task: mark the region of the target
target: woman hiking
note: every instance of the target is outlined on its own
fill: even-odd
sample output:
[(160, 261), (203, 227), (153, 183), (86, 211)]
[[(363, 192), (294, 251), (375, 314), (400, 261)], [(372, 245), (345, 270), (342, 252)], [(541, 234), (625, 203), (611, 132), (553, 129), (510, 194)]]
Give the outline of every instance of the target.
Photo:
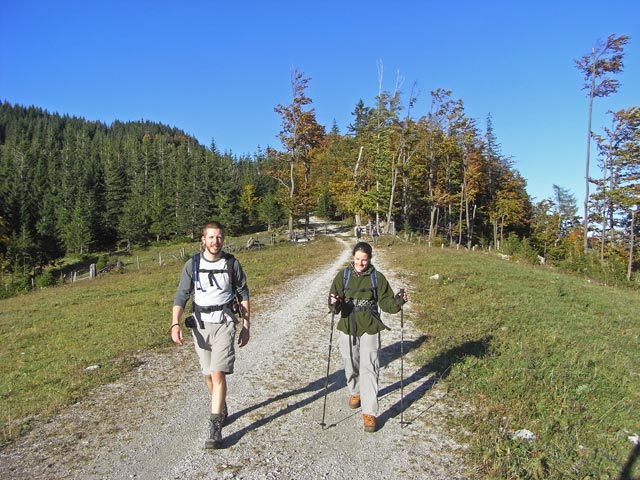
[(340, 319), (337, 325), (339, 347), (345, 366), (345, 373), (349, 395), (349, 405), (353, 410), (362, 407), (364, 432), (375, 432), (378, 409), (378, 399), (379, 353), (381, 345), (380, 332), (388, 328), (381, 322), (380, 309), (387, 313), (398, 313), (407, 299), (407, 294), (402, 290), (395, 295), (385, 276), (372, 265), (372, 246), (365, 242), (358, 242), (352, 250), (353, 259), (345, 269), (337, 274), (332, 283), (329, 298), (329, 306), (333, 313), (340, 313)]

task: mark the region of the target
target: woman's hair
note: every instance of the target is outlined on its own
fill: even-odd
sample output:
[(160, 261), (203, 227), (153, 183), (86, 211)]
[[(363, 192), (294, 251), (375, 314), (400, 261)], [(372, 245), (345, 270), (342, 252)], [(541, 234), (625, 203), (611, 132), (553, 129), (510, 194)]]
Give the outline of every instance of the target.
[(351, 255), (355, 255), (356, 252), (361, 251), (367, 254), (370, 260), (373, 256), (372, 252), (372, 248), (370, 244), (366, 242), (358, 242), (354, 247)]

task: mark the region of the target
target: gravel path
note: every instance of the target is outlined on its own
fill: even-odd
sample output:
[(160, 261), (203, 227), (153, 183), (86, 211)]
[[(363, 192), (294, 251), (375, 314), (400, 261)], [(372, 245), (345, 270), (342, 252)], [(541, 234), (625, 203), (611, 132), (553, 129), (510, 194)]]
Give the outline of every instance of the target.
[[(375, 434), (363, 433), (361, 414), (349, 409), (342, 365), (334, 334), (324, 429), (321, 425), (331, 321), (325, 299), (332, 279), (350, 257), (350, 243), (338, 238), (344, 245), (344, 252), (323, 270), (289, 282), (279, 294), (252, 298), (252, 304), (261, 307), (252, 324), (252, 342), (237, 352), (236, 373), (228, 377), (230, 422), (223, 430), (224, 448), (207, 452), (202, 447), (207, 434), (208, 398), (190, 342), (165, 354), (152, 353), (140, 358), (140, 366), (119, 382), (101, 388), (84, 401), (71, 407), (0, 452), (0, 478), (5, 479), (263, 479), (462, 479), (471, 477), (457, 454), (465, 448), (451, 439), (444, 426), (445, 417), (456, 414), (443, 386), (438, 385), (432, 372), (422, 371), (410, 363), (410, 348), (423, 340), (410, 322), (410, 303), (405, 307), (404, 338), (404, 423), (400, 423), (400, 315), (383, 315), (384, 322), (393, 329), (382, 334), (380, 428)], [(374, 251), (374, 264), (380, 268), (395, 289), (399, 288), (393, 272), (387, 269), (382, 251)]]

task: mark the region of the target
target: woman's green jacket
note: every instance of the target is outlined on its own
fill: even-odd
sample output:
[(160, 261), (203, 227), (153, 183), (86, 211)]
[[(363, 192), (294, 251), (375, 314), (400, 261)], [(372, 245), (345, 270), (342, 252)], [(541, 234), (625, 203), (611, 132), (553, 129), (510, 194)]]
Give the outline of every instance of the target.
[[(377, 305), (375, 305), (375, 297), (373, 292), (371, 275), (375, 268), (372, 264), (362, 273), (358, 275), (352, 263), (346, 268), (351, 269), (346, 292), (344, 288), (344, 270), (340, 270), (332, 282), (330, 294), (335, 294), (341, 297), (339, 311), (341, 316), (336, 328), (346, 334), (360, 336), (364, 333), (374, 334), (389, 328), (381, 322), (377, 306), (384, 312), (393, 314), (400, 311), (400, 306), (394, 302), (394, 293), (382, 272), (376, 271), (377, 285)], [(352, 331), (354, 327), (356, 332)]]

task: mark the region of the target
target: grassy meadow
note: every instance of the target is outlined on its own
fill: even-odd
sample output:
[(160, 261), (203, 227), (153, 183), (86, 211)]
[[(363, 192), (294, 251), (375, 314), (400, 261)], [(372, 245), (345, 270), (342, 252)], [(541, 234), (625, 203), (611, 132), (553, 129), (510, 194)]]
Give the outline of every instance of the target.
[[(636, 291), (603, 286), (572, 276), (537, 266), (517, 264), (486, 253), (433, 248), (396, 242), (387, 247), (396, 269), (405, 272), (407, 282), (412, 284), (412, 319), (429, 337), (415, 354), (419, 363), (439, 370), (455, 398), (472, 405), (472, 411), (466, 417), (452, 421), (455, 431), (471, 433), (460, 438), (468, 444), (481, 478), (533, 478), (586, 479), (618, 478), (634, 447), (627, 437), (640, 433), (640, 294)], [(534, 441), (514, 440), (511, 434), (524, 428), (537, 435)], [(640, 475), (640, 465), (635, 465), (635, 475)]]
[[(383, 238), (379, 247), (409, 288), (411, 307), (410, 318), (428, 337), (410, 356), (427, 369), (439, 371), (452, 399), (468, 407), (463, 417), (450, 419), (452, 429), (469, 448), (470, 462), (475, 465), (479, 478), (555, 478), (559, 479), (618, 478), (633, 447), (627, 436), (640, 433), (640, 320), (640, 293), (624, 289), (603, 286), (549, 269), (502, 260), (493, 254), (436, 248)], [(167, 333), (173, 294), (184, 259), (177, 256), (182, 246), (190, 255), (197, 243), (142, 250), (125, 259), (124, 273), (112, 273), (91, 281), (40, 290), (24, 296), (0, 300), (0, 383), (2, 444), (12, 440), (31, 425), (80, 398), (101, 383), (110, 382), (134, 366), (136, 352), (172, 347)], [(330, 261), (341, 247), (328, 237), (308, 244), (283, 243), (260, 250), (234, 252), (247, 272), (253, 294), (268, 293), (292, 273), (301, 274)], [(529, 442), (511, 438), (513, 432), (523, 429), (533, 432), (537, 438)], [(98, 364), (102, 367), (88, 372), (85, 367)], [(159, 266), (159, 254), (167, 261)]]
[[(168, 334), (173, 297), (183, 263), (188, 257), (180, 258), (181, 249), (189, 256), (199, 247), (197, 243), (134, 251), (129, 256), (121, 258), (125, 265), (122, 273), (113, 272), (95, 279), (39, 290), (26, 295), (0, 300), (0, 397), (2, 404), (0, 411), (0, 445), (12, 440), (32, 424), (54, 413), (65, 405), (74, 403), (97, 385), (113, 381), (120, 375), (135, 366), (136, 354), (145, 350), (173, 348)], [(268, 293), (294, 272), (300, 275), (319, 265), (325, 265), (341, 247), (329, 238), (320, 237), (319, 241), (296, 244), (285, 242), (259, 250), (241, 250), (234, 253), (247, 273), (252, 294)], [(100, 365), (99, 369), (86, 371), (91, 365)], [(259, 315), (259, 305), (254, 305), (253, 312)]]

